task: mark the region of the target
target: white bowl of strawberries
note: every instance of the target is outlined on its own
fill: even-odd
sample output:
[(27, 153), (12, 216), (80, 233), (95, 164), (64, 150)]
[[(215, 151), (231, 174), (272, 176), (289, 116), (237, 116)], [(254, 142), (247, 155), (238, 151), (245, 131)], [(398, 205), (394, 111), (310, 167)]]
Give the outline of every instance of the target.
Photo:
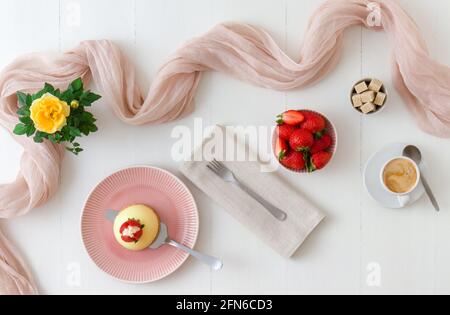
[(274, 133), (273, 144), (273, 148), (276, 158), (282, 166), (289, 170), (300, 173), (312, 173), (323, 169), (329, 164), (336, 152), (337, 146), (337, 136), (335, 126), (323, 115), (311, 110), (290, 110), (285, 112), (277, 117), (277, 127)]

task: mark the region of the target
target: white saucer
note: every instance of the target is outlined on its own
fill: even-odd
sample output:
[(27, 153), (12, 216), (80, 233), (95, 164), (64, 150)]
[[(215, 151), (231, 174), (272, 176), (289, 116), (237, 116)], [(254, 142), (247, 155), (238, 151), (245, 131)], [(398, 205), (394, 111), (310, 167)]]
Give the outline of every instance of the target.
[[(370, 196), (377, 202), (384, 207), (394, 209), (399, 209), (403, 208), (400, 204), (398, 198), (388, 193), (384, 188), (380, 180), (380, 174), (381, 170), (387, 161), (398, 156), (402, 156), (403, 151), (407, 144), (398, 143), (394, 143), (388, 145), (376, 153), (367, 163), (364, 172), (363, 182), (366, 189)], [(421, 182), (419, 185), (411, 194), (411, 201), (407, 206), (417, 201), (425, 194), (425, 190)]]

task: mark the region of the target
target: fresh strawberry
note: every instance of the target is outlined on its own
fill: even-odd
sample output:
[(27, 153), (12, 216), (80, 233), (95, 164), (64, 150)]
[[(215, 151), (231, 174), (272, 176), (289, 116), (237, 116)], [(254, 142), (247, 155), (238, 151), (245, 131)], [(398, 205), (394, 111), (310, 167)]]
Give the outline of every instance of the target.
[(291, 151), (281, 160), (281, 164), (288, 168), (296, 171), (300, 171), (304, 169), (306, 165), (305, 161), (304, 156), (301, 152)]
[(275, 149), (275, 153), (279, 161), (281, 161), (285, 157), (289, 150), (289, 147), (286, 141), (280, 137), (278, 137), (277, 140)]
[(317, 139), (311, 149), (311, 153), (313, 154), (317, 153), (321, 151), (324, 151), (331, 147), (333, 141), (331, 136), (327, 134), (325, 134), (319, 139)]
[(302, 151), (307, 151), (313, 146), (314, 142), (314, 138), (312, 133), (306, 130), (298, 129), (292, 134), (289, 142), (292, 149), (299, 152)]
[(133, 219), (127, 219), (129, 220), (124, 223), (123, 223), (120, 229), (120, 231), (121, 237), (123, 241), (129, 243), (133, 243), (131, 242), (137, 243), (142, 236), (143, 235), (143, 231), (144, 225), (141, 224), (139, 220)]
[(289, 125), (294, 126), (300, 125), (305, 119), (304, 115), (299, 111), (291, 110), (285, 112), (277, 117), (278, 118), (277, 123), (280, 125), (285, 124)]
[(301, 129), (307, 130), (313, 133), (314, 134), (322, 132), (326, 127), (326, 120), (319, 114), (312, 112), (307, 112), (306, 111), (302, 112), (303, 115), (305, 120), (303, 124), (301, 125)]
[(277, 126), (277, 135), (282, 139), (289, 141), (290, 138), (292, 134), (296, 129), (296, 127), (291, 125), (286, 124), (282, 124), (282, 125)]
[(312, 155), (311, 160), (311, 170), (313, 171), (322, 169), (328, 164), (332, 157), (332, 154), (328, 152), (322, 151), (323, 152), (319, 152)]

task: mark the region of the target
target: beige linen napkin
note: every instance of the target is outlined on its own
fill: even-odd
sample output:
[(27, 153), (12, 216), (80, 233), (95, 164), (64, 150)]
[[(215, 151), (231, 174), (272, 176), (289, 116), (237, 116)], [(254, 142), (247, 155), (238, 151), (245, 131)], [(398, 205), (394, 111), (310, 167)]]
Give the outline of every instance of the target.
[[(214, 137), (205, 138), (203, 145), (194, 152), (190, 161), (184, 163), (180, 168), (181, 172), (201, 190), (221, 206), (238, 221), (254, 233), (263, 241), (283, 257), (290, 258), (302, 244), (308, 236), (325, 217), (322, 212), (309, 202), (304, 196), (281, 178), (279, 172), (262, 172), (260, 162), (223, 162), (241, 181), (267, 200), (287, 213), (287, 220), (283, 222), (276, 219), (259, 203), (238, 187), (231, 183), (227, 183), (207, 168), (208, 161), (212, 159), (213, 155), (207, 153), (204, 148), (210, 148), (215, 146), (215, 152), (221, 151), (221, 147), (228, 141), (219, 141)], [(237, 146), (242, 148), (244, 144), (233, 135), (227, 134), (223, 137), (232, 138), (231, 144), (237, 142)], [(217, 126), (213, 132), (215, 134), (225, 128)], [(200, 162), (199, 157), (203, 157)]]

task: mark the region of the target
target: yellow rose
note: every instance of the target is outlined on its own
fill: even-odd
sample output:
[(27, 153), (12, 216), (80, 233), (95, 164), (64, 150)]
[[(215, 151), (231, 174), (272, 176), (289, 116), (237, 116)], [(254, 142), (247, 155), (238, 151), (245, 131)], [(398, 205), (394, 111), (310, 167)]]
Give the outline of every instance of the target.
[(70, 105), (73, 109), (77, 109), (79, 106), (79, 102), (77, 100), (73, 100)]
[(70, 107), (66, 102), (62, 101), (58, 98), (50, 93), (45, 93), (42, 97), (38, 99), (33, 102), (30, 108), (31, 115), (30, 116), (37, 130), (43, 132), (50, 134), (53, 134), (62, 129), (67, 123), (67, 118), (70, 114)]

